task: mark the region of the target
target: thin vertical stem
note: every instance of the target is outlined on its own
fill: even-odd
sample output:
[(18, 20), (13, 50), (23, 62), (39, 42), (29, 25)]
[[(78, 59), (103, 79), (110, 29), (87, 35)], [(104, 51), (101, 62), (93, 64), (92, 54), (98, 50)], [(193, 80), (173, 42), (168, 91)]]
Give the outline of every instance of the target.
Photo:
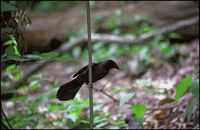
[[(4, 111), (2, 104), (1, 105), (1, 112), (2, 112), (5, 119), (10, 129), (13, 129), (11, 125), (12, 124), (10, 124), (5, 112)], [(3, 122), (3, 117), (2, 120)], [(2, 116), (2, 115), (1, 114), (1, 116)]]
[(93, 88), (92, 81), (92, 53), (91, 38), (91, 25), (90, 12), (90, 8), (89, 1), (86, 1), (87, 18), (87, 23), (88, 39), (88, 47), (89, 63), (89, 92), (90, 108), (90, 129), (93, 129), (93, 93), (92, 86)]

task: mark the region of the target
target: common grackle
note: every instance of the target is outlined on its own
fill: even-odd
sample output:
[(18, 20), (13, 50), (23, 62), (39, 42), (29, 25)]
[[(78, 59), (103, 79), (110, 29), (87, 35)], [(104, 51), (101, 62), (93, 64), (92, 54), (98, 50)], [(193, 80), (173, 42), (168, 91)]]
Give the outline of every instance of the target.
[[(84, 83), (88, 84), (88, 79), (89, 67), (88, 65), (84, 67), (76, 73), (73, 76), (74, 79), (71, 81), (59, 87), (57, 94), (57, 99), (59, 99), (61, 101), (66, 101), (74, 98), (77, 92), (78, 92), (82, 85)], [(110, 69), (114, 68), (119, 69), (119, 68), (116, 63), (112, 60), (107, 60), (97, 63), (92, 63), (92, 81), (93, 83), (97, 81), (98, 80), (102, 79), (103, 77), (107, 75), (110, 70)]]

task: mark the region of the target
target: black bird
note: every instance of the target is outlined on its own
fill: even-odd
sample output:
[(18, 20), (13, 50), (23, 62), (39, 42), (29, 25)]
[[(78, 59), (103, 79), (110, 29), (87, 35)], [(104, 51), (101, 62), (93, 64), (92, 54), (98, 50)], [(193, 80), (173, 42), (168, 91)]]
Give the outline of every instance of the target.
[[(57, 99), (59, 99), (61, 101), (66, 101), (74, 98), (77, 92), (78, 92), (82, 85), (84, 83), (88, 84), (89, 76), (88, 77), (89, 69), (89, 65), (88, 65), (84, 67), (72, 76), (76, 79), (74, 79), (71, 81), (59, 87), (57, 94)], [(92, 81), (93, 83), (97, 81), (98, 80), (102, 79), (103, 77), (107, 75), (110, 70), (110, 69), (115, 68), (119, 70), (119, 68), (116, 63), (112, 60), (107, 60), (97, 63), (92, 63)]]

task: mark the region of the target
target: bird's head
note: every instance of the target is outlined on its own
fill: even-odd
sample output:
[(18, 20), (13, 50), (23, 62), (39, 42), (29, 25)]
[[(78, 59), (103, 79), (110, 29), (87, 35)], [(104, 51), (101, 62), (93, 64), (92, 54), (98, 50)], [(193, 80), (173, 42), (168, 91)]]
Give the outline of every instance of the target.
[(114, 68), (120, 70), (120, 69), (117, 65), (113, 60), (106, 60), (105, 63), (106, 66), (110, 69)]

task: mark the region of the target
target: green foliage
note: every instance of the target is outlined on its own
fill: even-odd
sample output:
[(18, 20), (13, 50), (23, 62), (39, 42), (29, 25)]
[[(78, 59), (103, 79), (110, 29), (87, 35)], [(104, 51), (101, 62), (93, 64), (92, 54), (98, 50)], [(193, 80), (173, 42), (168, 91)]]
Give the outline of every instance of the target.
[(11, 34), (9, 37), (9, 38), (11, 38), (2, 45), (7, 47), (6, 48), (3, 54), (2, 56), (1, 54), (1, 61), (12, 60), (16, 58), (16, 60), (20, 60), (18, 59), (17, 58), (21, 56), (17, 47), (17, 43), (15, 39)]
[(179, 85), (178, 83), (175, 97), (176, 102), (181, 98), (190, 85), (190, 89), (194, 98), (193, 97), (192, 102), (189, 103), (187, 107), (186, 116), (187, 114), (187, 119), (190, 120), (193, 113), (193, 111), (197, 104), (199, 104), (199, 79), (196, 80), (192, 79), (192, 76), (188, 76), (180, 80)]
[(134, 96), (134, 93), (127, 93), (127, 94), (120, 98), (120, 102), (119, 106), (121, 107), (127, 102)]
[(137, 105), (133, 105), (131, 108), (131, 110), (135, 116), (136, 117), (134, 117), (136, 122), (138, 122), (141, 126), (143, 123), (143, 116), (144, 114), (147, 110), (145, 105), (143, 104), (139, 104)]
[(147, 80), (141, 79), (142, 80), (137, 80), (136, 83), (142, 86), (147, 86), (148, 87), (152, 85), (152, 84), (151, 80)]
[(176, 103), (182, 95), (183, 97), (183, 95), (188, 88), (192, 80), (192, 76), (188, 76), (186, 77), (181, 80), (180, 81), (177, 86), (177, 87), (175, 98)]
[(34, 5), (33, 10), (37, 12), (49, 12), (62, 11), (72, 7), (73, 6), (78, 3), (80, 2), (72, 1), (40, 1), (38, 2)]
[(144, 116), (143, 115), (146, 111), (147, 110), (145, 105), (143, 104), (137, 104), (139, 105), (135, 105), (131, 107), (131, 111), (136, 115), (136, 117), (140, 118)]
[(172, 32), (168, 34), (168, 37), (171, 38), (181, 38), (181, 35), (177, 33), (173, 32)]
[(162, 35), (159, 35), (157, 36), (151, 40), (148, 41), (147, 44), (143, 45), (132, 45), (129, 51), (133, 58), (138, 60), (139, 67), (144, 66), (148, 66), (146, 65), (152, 64), (155, 66), (159, 66), (166, 62), (171, 60), (177, 54), (184, 55), (182, 56), (187, 56), (188, 54), (188, 50), (184, 45), (170, 44), (169, 43), (168, 39)]
[(187, 117), (187, 119), (190, 120), (192, 115), (193, 111), (197, 104), (199, 104), (199, 79), (197, 80), (193, 80), (190, 85), (190, 89), (193, 95), (194, 99), (193, 98), (192, 102), (189, 103), (187, 107), (187, 113), (186, 111)]
[(5, 2), (6, 1), (1, 1), (1, 12), (10, 11), (16, 11), (17, 8), (9, 3)]
[(105, 22), (105, 25), (109, 28), (114, 29), (118, 27), (118, 23), (116, 19), (112, 18), (109, 19), (108, 18)]
[(72, 57), (66, 54), (67, 55), (64, 55), (53, 58), (53, 60), (58, 61), (64, 62), (65, 61), (73, 61)]
[(186, 111), (187, 117), (187, 119), (190, 120), (194, 109), (195, 107), (199, 102), (196, 98), (192, 100), (193, 101), (189, 103), (187, 107), (187, 113)]
[(47, 59), (51, 59), (56, 57), (60, 54), (56, 52), (49, 52), (47, 53), (43, 53), (38, 55), (40, 56)]
[(36, 11), (43, 12), (47, 11), (45, 12), (57, 11), (61, 10), (67, 7), (67, 2), (61, 1), (40, 1), (34, 6), (34, 10)]
[(148, 18), (140, 14), (136, 13), (137, 14), (133, 14), (133, 19), (137, 21), (143, 20), (148, 21)]
[(40, 80), (35, 80), (31, 82), (29, 88), (30, 86), (30, 90), (35, 90), (39, 88), (40, 86)]
[(123, 87), (116, 88), (111, 91), (112, 94), (116, 94), (122, 91), (124, 91), (129, 89), (133, 86), (121, 86)]
[(80, 56), (81, 52), (81, 48), (78, 46), (72, 49), (72, 54), (74, 58), (76, 58)]
[(17, 43), (15, 39), (11, 34), (9, 37), (10, 39), (4, 43), (4, 46), (8, 46), (7, 47), (4, 52), (4, 56), (20, 56), (19, 52), (17, 48)]
[(194, 97), (194, 99), (195, 97), (198, 102), (199, 102), (199, 79), (197, 80), (193, 80), (190, 85), (191, 87), (191, 91)]
[(9, 27), (5, 27), (7, 28), (1, 28), (1, 34), (4, 33), (11, 33), (11, 32), (13, 29)]
[(7, 75), (9, 79), (12, 80), (16, 81), (20, 79), (22, 77), (23, 73), (23, 71), (16, 66), (17, 65), (12, 64), (8, 66), (7, 66), (5, 70), (6, 70), (6, 77)]
[(106, 113), (105, 115), (99, 116), (94, 117), (94, 122), (95, 128), (101, 128), (105, 126), (107, 124), (108, 116)]
[(140, 33), (142, 34), (145, 33), (151, 32), (155, 30), (155, 27), (148, 25), (148, 23), (142, 25)]
[(25, 62), (35, 60), (46, 60), (63, 61), (70, 61), (73, 59), (68, 55), (61, 55), (58, 53), (53, 51), (45, 53), (37, 54), (29, 54), (21, 56), (17, 47), (17, 43), (14, 37), (12, 36), (10, 36), (10, 39), (3, 44), (3, 45), (7, 47), (6, 48), (3, 55), (1, 57), (1, 62), (6, 61), (13, 60), (11, 61)]
[(111, 44), (107, 46), (106, 47), (103, 43), (99, 42), (93, 45), (93, 52), (94, 50), (93, 56), (94, 60), (98, 62), (99, 61), (101, 61), (107, 59), (113, 59), (120, 56), (125, 55), (123, 54), (127, 53), (127, 49), (128, 49), (127, 47), (123, 47), (120, 45), (115, 44)]

